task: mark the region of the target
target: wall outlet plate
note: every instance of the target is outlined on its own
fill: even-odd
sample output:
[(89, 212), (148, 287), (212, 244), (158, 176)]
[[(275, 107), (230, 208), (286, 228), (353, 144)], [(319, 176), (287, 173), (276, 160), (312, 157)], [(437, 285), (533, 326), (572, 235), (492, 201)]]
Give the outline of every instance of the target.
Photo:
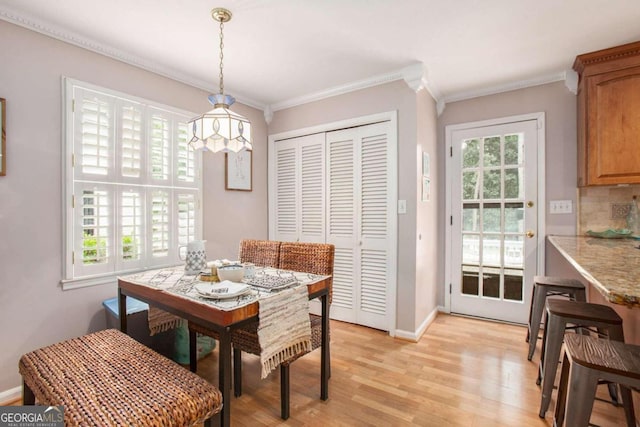
[(573, 211), (572, 204), (572, 200), (551, 200), (550, 203), (550, 207), (549, 214), (571, 214)]

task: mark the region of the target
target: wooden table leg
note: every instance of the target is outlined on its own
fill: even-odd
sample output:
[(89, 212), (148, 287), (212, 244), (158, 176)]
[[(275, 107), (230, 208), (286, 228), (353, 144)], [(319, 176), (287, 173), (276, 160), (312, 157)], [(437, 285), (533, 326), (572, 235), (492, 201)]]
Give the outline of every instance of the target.
[(321, 344), (321, 400), (328, 400), (328, 387), (329, 365), (330, 350), (329, 345), (329, 328), (328, 295), (321, 296), (322, 311)]
[(219, 330), (219, 389), (222, 394), (223, 401), (223, 405), (221, 413), (221, 423), (223, 427), (230, 427), (231, 393), (231, 335), (229, 327)]
[(189, 351), (190, 371), (195, 373), (197, 370), (197, 360), (198, 362), (197, 353), (197, 335), (195, 331), (189, 329)]

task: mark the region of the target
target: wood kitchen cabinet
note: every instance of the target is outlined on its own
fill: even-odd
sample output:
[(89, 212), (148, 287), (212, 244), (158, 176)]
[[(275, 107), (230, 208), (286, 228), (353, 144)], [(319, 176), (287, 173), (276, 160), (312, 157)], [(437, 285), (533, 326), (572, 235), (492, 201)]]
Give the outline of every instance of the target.
[(620, 46), (577, 56), (573, 68), (579, 74), (578, 95), (578, 186), (629, 184), (640, 184), (640, 41)]

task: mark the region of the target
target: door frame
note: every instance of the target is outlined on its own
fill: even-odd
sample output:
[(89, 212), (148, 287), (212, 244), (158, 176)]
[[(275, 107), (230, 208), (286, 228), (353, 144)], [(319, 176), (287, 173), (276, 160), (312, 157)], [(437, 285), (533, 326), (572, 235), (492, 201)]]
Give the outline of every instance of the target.
[[(536, 241), (537, 245), (537, 276), (545, 273), (545, 249), (546, 225), (545, 162), (546, 145), (545, 134), (546, 125), (544, 112), (533, 113), (451, 125), (445, 127), (446, 157), (445, 192), (445, 219), (450, 218), (446, 225), (445, 232), (445, 281), (443, 285), (445, 307), (444, 312), (451, 313), (451, 306), (452, 268), (451, 261), (453, 248), (452, 243), (452, 202), (451, 185), (453, 169), (452, 150), (452, 134), (456, 131), (533, 120), (537, 121), (537, 173), (538, 177), (537, 206), (538, 225)], [(451, 153), (448, 157), (446, 153)]]

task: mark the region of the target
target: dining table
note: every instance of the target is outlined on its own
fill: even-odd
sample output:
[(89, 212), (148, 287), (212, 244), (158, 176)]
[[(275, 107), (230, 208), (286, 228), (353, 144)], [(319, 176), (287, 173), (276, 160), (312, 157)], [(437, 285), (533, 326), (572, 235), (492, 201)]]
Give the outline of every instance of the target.
[[(232, 349), (231, 336), (234, 330), (259, 319), (260, 298), (267, 298), (280, 290), (249, 285), (249, 291), (234, 298), (217, 300), (203, 297), (197, 290), (198, 285), (205, 282), (201, 281), (198, 275), (187, 275), (183, 265), (144, 271), (118, 278), (118, 295), (119, 313), (126, 313), (126, 297), (132, 297), (185, 320), (215, 331), (219, 334), (218, 385), (223, 397), (223, 407), (218, 420), (219, 424), (226, 427), (230, 425), (231, 403), (231, 389)], [(322, 400), (328, 400), (329, 352), (329, 319), (328, 296), (331, 276), (319, 275), (268, 268), (256, 268), (255, 275), (265, 277), (293, 277), (291, 287), (306, 286), (309, 299), (319, 298), (321, 303), (322, 326), (321, 331), (321, 379), (320, 396)], [(120, 315), (120, 330), (127, 333), (127, 316)], [(196, 370), (197, 359), (195, 354), (190, 354), (190, 366), (192, 371)], [(189, 339), (194, 340), (191, 333)]]

